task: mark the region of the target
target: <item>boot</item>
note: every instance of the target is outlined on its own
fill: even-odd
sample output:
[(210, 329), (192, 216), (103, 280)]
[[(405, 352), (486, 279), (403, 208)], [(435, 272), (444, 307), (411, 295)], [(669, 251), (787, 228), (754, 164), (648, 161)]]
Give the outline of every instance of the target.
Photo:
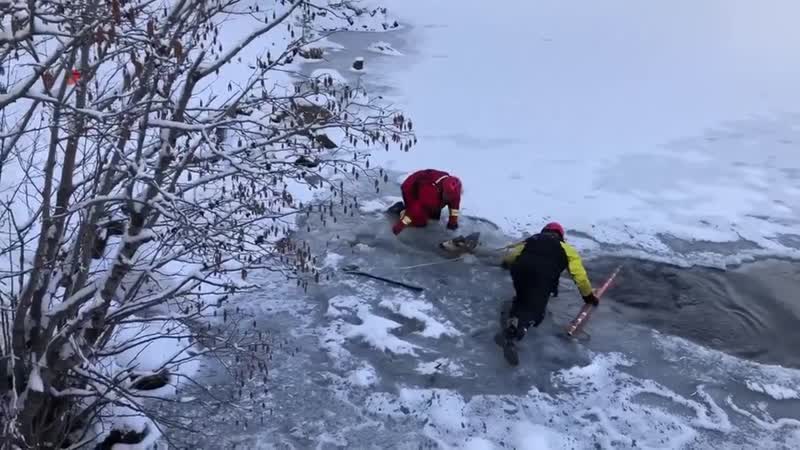
[(399, 201), (387, 209), (387, 213), (394, 215), (398, 215), (402, 212), (405, 207), (404, 203), (401, 201)]
[(495, 336), (495, 343), (503, 349), (504, 357), (510, 365), (515, 366), (519, 365), (519, 358), (515, 343), (515, 338), (508, 338), (509, 332), (505, 330), (497, 333)]
[(513, 366), (520, 364), (515, 342), (520, 340), (525, 334), (516, 326), (519, 319), (515, 318), (509, 318), (507, 322), (507, 328), (495, 335), (495, 341), (503, 350), (504, 356), (508, 363)]
[(519, 365), (519, 358), (516, 346), (513, 341), (507, 341), (506, 345), (503, 348), (504, 357), (510, 365), (515, 366)]

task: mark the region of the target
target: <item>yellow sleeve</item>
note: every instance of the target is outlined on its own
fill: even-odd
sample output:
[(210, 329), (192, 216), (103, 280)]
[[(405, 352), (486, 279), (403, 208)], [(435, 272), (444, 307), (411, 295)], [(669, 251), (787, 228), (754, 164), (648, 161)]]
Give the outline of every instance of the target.
[(568, 262), (568, 269), (572, 278), (579, 290), (582, 296), (586, 296), (592, 293), (592, 286), (582, 262), (581, 258), (576, 249), (569, 244), (562, 241), (561, 244), (566, 254)]
[(503, 258), (503, 262), (508, 265), (511, 265), (517, 258), (521, 253), (524, 248), (525, 244), (523, 242), (512, 247), (510, 252)]

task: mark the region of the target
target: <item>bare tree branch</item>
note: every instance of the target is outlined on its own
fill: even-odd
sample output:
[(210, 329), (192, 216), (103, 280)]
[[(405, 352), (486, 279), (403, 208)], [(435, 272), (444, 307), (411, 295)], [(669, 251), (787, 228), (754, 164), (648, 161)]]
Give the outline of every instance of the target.
[[(343, 183), (360, 176), (375, 177), (379, 173), (368, 168), (370, 150), (394, 147), (406, 151), (414, 142), (409, 121), (381, 100), (369, 98), (361, 86), (340, 85), (326, 78), (307, 79), (286, 68), (301, 47), (315, 39), (309, 31), (311, 2), (271, 0), (263, 12), (239, 0), (174, 0), (169, 2), (105, 0), (0, 2), (0, 14), (16, 13), (10, 30), (0, 29), (0, 65), (14, 68), (0, 100), (0, 169), (0, 337), (0, 443), (35, 449), (56, 443), (65, 448), (96, 444), (110, 437), (92, 431), (97, 424), (112, 426), (125, 414), (137, 416), (165, 432), (186, 426), (159, 412), (159, 405), (174, 403), (160, 392), (187, 384), (207, 390), (179, 367), (199, 358), (213, 358), (242, 383), (265, 383), (271, 336), (257, 329), (255, 319), (237, 307), (243, 293), (259, 290), (258, 275), (274, 274), (304, 290), (320, 276), (309, 245), (294, 238), (292, 228), (298, 215), (353, 213), (356, 202)], [(201, 407), (216, 411), (222, 406), (243, 412), (251, 410), (240, 391), (217, 397), (206, 391)], [(250, 20), (241, 40), (223, 51), (219, 30), (231, 18)], [(250, 73), (225, 85), (209, 75), (226, 72), (228, 63), (251, 67)], [(290, 182), (319, 192), (319, 204), (304, 204), (294, 197)], [(153, 363), (146, 358), (155, 345), (165, 357)], [(251, 47), (262, 51), (250, 61), (240, 61)], [(302, 37), (291, 36), (299, 22), (304, 28)]]

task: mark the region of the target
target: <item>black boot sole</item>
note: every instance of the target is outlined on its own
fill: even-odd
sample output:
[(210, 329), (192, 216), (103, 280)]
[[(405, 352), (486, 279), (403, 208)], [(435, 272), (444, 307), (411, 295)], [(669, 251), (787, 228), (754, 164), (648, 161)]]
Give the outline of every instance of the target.
[(503, 334), (503, 332), (498, 332), (494, 337), (494, 342), (503, 349), (506, 345), (506, 340)]
[(388, 214), (395, 215), (399, 215), (405, 208), (405, 206), (403, 202), (397, 202), (386, 210), (387, 215)]
[(518, 353), (513, 343), (508, 343), (503, 349), (504, 356), (508, 363), (513, 366), (517, 366), (519, 363), (519, 358)]
[(495, 343), (503, 349), (504, 357), (509, 364), (516, 367), (519, 363), (519, 358), (518, 353), (513, 342), (509, 342), (504, 338), (503, 332), (500, 332), (495, 335), (494, 339)]

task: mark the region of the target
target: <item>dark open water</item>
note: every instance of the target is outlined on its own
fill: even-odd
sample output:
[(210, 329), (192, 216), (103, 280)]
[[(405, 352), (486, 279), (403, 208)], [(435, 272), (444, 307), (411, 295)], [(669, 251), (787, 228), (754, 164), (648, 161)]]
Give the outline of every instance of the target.
[(800, 368), (800, 267), (799, 263), (779, 260), (763, 260), (725, 271), (700, 267), (684, 268), (641, 260), (625, 260), (610, 258), (592, 261), (587, 264), (588, 270), (596, 274), (609, 273), (618, 264), (625, 264), (604, 306), (618, 315), (620, 321), (641, 324), (671, 335), (684, 337), (701, 345), (721, 350), (729, 354), (763, 363)]

